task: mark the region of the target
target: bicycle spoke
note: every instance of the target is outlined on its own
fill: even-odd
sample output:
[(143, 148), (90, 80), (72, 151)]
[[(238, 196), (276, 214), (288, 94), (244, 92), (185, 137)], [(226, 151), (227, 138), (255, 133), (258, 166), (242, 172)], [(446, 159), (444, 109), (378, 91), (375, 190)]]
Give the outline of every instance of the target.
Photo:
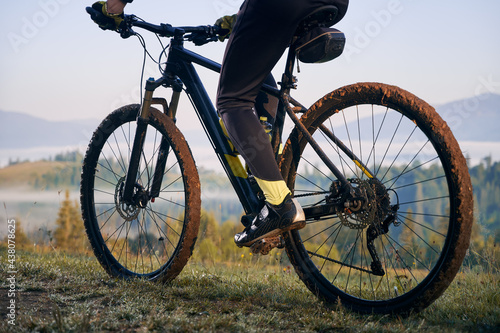
[(424, 180), (418, 181), (411, 183), (406, 184), (396, 187), (389, 187), (390, 189), (395, 190), (396, 190), (411, 186), (415, 186), (419, 184), (421, 184), (432, 181), (436, 181), (445, 178), (445, 175), (441, 175), (443, 176), (432, 177), (434, 178), (429, 178)]
[[(124, 158), (123, 157), (118, 141), (116, 137), (115, 133), (113, 133), (113, 137), (115, 141), (116, 147), (119, 153), (119, 159), (115, 154), (115, 157), (121, 168), (123, 173), (126, 173), (126, 162)], [(108, 143), (109, 146), (109, 140), (107, 143)]]

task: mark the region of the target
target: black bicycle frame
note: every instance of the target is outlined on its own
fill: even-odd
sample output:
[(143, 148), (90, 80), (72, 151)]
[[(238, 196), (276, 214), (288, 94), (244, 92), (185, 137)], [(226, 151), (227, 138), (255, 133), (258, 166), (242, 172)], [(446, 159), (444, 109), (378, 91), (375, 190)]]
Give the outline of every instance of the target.
[[(193, 65), (193, 63), (220, 73), (221, 65), (213, 61), (184, 48), (182, 36), (180, 35), (171, 39), (164, 77), (156, 81), (149, 79), (146, 84), (146, 90), (137, 123), (137, 127), (128, 171), (123, 192), (125, 202), (133, 203), (133, 188), (141, 185), (136, 184), (136, 179), (149, 116), (149, 109), (153, 101), (153, 91), (160, 86), (168, 86), (173, 88), (174, 92), (169, 106), (168, 115), (175, 120), (176, 109), (180, 92), (184, 86), (199, 119), (219, 160), (240, 200), (246, 214), (255, 214), (260, 210), (262, 203), (253, 187), (251, 182), (237, 155), (232, 151), (220, 125), (218, 115)], [(292, 74), (295, 57), (292, 47), (289, 51), (286, 69), (281, 84), (281, 90), (268, 86), (262, 87), (265, 92), (279, 98), (280, 104), (275, 123), (272, 140), (273, 148), (276, 153), (281, 142), (281, 133), (286, 112), (318, 155), (348, 192), (352, 191), (352, 187), (348, 181), (325, 154), (300, 121), (292, 109), (290, 102), (298, 109), (305, 110), (305, 108), (289, 96), (290, 89), (294, 88), (294, 79)], [(148, 196), (154, 199), (158, 194), (169, 148), (167, 140), (163, 139), (161, 145), (151, 191)], [(360, 161), (345, 145), (339, 145), (340, 149), (344, 151), (355, 161)], [(327, 133), (338, 145), (340, 141), (331, 133)], [(368, 168), (360, 163), (359, 167), (369, 173)]]

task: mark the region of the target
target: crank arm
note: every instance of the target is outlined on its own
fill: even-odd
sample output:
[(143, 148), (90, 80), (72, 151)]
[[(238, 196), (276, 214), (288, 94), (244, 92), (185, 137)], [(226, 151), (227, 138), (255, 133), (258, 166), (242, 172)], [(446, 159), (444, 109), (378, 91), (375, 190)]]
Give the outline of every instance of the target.
[(336, 214), (337, 209), (335, 204), (325, 204), (323, 205), (314, 206), (308, 207), (303, 207), (303, 210), (307, 220), (311, 220), (312, 219), (317, 220), (324, 217), (334, 217), (338, 214)]

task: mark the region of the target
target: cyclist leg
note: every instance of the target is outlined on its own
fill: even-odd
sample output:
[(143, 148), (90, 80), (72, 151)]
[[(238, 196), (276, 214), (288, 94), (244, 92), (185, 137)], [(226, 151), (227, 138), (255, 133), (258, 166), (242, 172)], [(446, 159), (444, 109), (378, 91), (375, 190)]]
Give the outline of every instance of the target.
[(222, 68), (217, 99), (217, 106), (233, 143), (246, 161), (255, 176), (265, 181), (278, 181), (282, 179), (274, 159), (274, 154), (267, 138), (254, 111), (255, 102), (261, 86), (287, 47), (300, 20), (316, 8), (324, 5), (333, 4), (339, 8), (338, 21), (343, 17), (347, 8), (347, 0), (246, 0), (242, 7), (235, 26), (227, 46)]
[[(272, 125), (274, 124), (274, 120), (277, 112), (278, 104), (278, 98), (266, 93), (260, 90), (256, 98), (255, 105), (255, 110), (258, 117), (266, 117), (268, 122)], [(277, 88), (277, 85), (271, 73), (265, 78), (264, 84)]]
[[(290, 199), (290, 192), (281, 176), (267, 135), (262, 127), (254, 109), (256, 98), (262, 84), (286, 49), (300, 20), (317, 7), (331, 4), (339, 6), (338, 21), (342, 18), (347, 8), (347, 0), (245, 0), (227, 46), (222, 67), (217, 100), (217, 106), (232, 142), (245, 160), (264, 193), (268, 204), (263, 208), (273, 221), (263, 218), (261, 224), (266, 224), (266, 228), (255, 228), (255, 219), (253, 225), (254, 229), (264, 230), (266, 238), (272, 231), (267, 232), (268, 227), (280, 230), (288, 228), (300, 219), (301, 208)], [(249, 231), (236, 241), (238, 245), (249, 245), (248, 239), (255, 241), (263, 236), (249, 235)]]

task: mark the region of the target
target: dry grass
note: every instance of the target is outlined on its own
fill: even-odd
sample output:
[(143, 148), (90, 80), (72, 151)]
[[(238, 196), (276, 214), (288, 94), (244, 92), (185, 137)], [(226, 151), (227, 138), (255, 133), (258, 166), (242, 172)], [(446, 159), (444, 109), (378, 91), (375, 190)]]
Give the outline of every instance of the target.
[[(19, 252), (17, 262), (17, 307), (16, 328), (7, 324), (5, 309), (7, 281), (6, 270), (2, 267), (0, 331), (40, 331), (44, 332), (61, 331), (83, 332), (88, 331), (147, 331), (268, 332), (294, 331), (307, 332), (420, 332), (424, 331), (455, 332), (498, 332), (500, 328), (500, 274), (467, 269), (459, 274), (448, 290), (437, 302), (421, 313), (405, 319), (386, 316), (364, 316), (348, 312), (340, 306), (327, 306), (316, 299), (304, 286), (293, 272), (278, 265), (269, 266), (266, 260), (245, 260), (233, 265), (204, 265), (193, 263), (188, 264), (180, 276), (167, 286), (143, 281), (120, 281), (109, 277), (92, 257), (76, 257), (60, 253), (36, 254), (28, 252)], [(6, 265), (6, 247), (0, 249), (2, 265)]]

